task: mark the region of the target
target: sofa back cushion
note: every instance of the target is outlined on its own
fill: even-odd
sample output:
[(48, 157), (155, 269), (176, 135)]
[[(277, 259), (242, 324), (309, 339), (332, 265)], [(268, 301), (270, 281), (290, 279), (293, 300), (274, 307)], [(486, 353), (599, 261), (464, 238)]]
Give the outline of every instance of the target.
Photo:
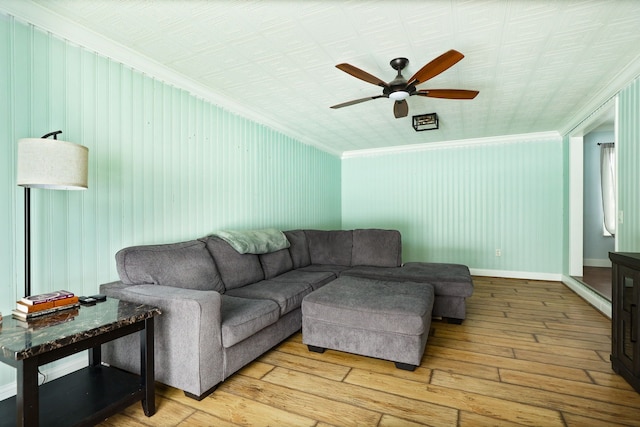
[(302, 230), (293, 230), (284, 232), (290, 244), (289, 251), (292, 261), (294, 269), (305, 267), (311, 264), (311, 258), (310, 260), (308, 241), (305, 232)]
[(116, 266), (121, 281), (126, 284), (152, 284), (199, 290), (213, 290), (223, 293), (225, 289), (224, 284), (213, 260), (204, 243), (197, 240), (171, 244), (136, 246), (125, 248), (116, 253)]
[(402, 252), (401, 235), (399, 231), (395, 230), (367, 229), (357, 229), (353, 231), (352, 266), (398, 267), (402, 265)]
[(330, 231), (312, 230), (305, 230), (308, 242), (310, 258), (312, 264), (324, 264), (350, 266), (351, 262), (352, 248), (353, 242), (351, 230), (334, 230)]
[(293, 263), (288, 249), (285, 249), (258, 255), (264, 274), (264, 278), (268, 280), (281, 274), (289, 271), (293, 269)]
[(234, 289), (249, 284), (257, 282), (264, 279), (264, 273), (258, 255), (252, 254), (240, 254), (228, 243), (216, 236), (209, 236), (206, 240), (206, 246), (214, 260), (226, 289)]

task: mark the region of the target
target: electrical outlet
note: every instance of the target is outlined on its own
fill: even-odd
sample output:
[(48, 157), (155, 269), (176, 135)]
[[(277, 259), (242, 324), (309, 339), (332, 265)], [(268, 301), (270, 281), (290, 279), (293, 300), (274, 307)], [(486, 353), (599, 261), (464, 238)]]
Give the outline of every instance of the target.
[(501, 249), (496, 249), (495, 252), (495, 256), (497, 257), (501, 257)]

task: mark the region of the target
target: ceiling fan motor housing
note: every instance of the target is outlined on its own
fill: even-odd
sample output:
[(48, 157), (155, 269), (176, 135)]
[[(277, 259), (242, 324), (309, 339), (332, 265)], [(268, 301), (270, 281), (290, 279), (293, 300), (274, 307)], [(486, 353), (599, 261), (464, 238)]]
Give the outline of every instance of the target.
[(409, 87), (407, 85), (407, 80), (402, 75), (402, 70), (408, 65), (409, 61), (407, 58), (396, 58), (390, 61), (390, 64), (393, 69), (397, 70), (397, 75), (394, 80), (390, 81), (387, 86), (383, 90), (383, 94), (397, 101), (404, 99), (411, 95), (416, 90), (415, 86)]

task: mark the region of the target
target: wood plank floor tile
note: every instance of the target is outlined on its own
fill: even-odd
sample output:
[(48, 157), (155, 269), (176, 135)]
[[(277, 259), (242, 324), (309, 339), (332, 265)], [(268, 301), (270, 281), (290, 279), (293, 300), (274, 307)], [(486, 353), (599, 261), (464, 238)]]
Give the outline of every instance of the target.
[(621, 376), (616, 374), (612, 371), (606, 372), (596, 372), (588, 371), (588, 375), (592, 378), (594, 383), (603, 386), (625, 390), (633, 390), (630, 384), (627, 383)]
[(201, 411), (205, 412), (223, 420), (243, 426), (306, 426), (311, 427), (315, 426), (316, 421), (299, 415), (289, 411), (285, 408), (270, 406), (253, 399), (243, 397), (225, 390), (226, 387), (231, 387), (232, 381), (229, 381), (229, 385), (225, 383), (218, 388), (214, 393), (200, 402), (202, 407)]
[(378, 427), (420, 427), (426, 425), (419, 423), (413, 422), (406, 419), (399, 418), (386, 414), (382, 416), (382, 417), (379, 423), (378, 422)]
[(261, 361), (259, 359), (254, 362), (244, 367), (239, 371), (242, 375), (249, 376), (256, 379), (260, 379), (261, 378), (274, 368), (274, 365)]
[(614, 402), (618, 405), (628, 406), (638, 410), (638, 395), (635, 391), (618, 389), (602, 386), (596, 384), (579, 382), (561, 379), (555, 379), (549, 382), (544, 374), (534, 374), (511, 370), (501, 369), (500, 374), (501, 382), (539, 389), (551, 392), (565, 394), (567, 390), (571, 390), (571, 395), (596, 401), (607, 402)]
[[(454, 375), (442, 372), (435, 372), (431, 382), (440, 386), (472, 393), (476, 393), (502, 400), (508, 400), (554, 411), (571, 413), (579, 415), (588, 414), (593, 418), (605, 421), (620, 422), (630, 425), (640, 425), (640, 407), (635, 408), (619, 405), (614, 401), (602, 402), (563, 393), (555, 393), (543, 390), (536, 386), (523, 386), (508, 384), (504, 382), (497, 383), (481, 379), (460, 375)], [(538, 425), (548, 425), (544, 422), (539, 421)]]
[[(450, 347), (464, 349), (472, 348), (481, 351), (481, 346), (486, 345), (502, 349), (505, 355), (514, 355), (514, 350), (542, 351), (551, 354), (601, 361), (602, 359), (595, 350), (587, 349), (576, 344), (572, 346), (557, 344), (545, 344), (538, 341), (523, 341), (511, 339), (503, 337), (485, 336), (469, 336), (461, 340), (455, 332), (439, 330), (437, 334), (431, 342)], [(486, 353), (500, 355), (498, 351), (494, 350), (490, 350)]]
[[(531, 426), (563, 426), (559, 411), (529, 405), (468, 391), (464, 389), (448, 387), (433, 381), (428, 385), (422, 385), (403, 380), (390, 381), (365, 371), (353, 370), (344, 381), (364, 387), (369, 387), (380, 390), (385, 390), (389, 393), (403, 395), (410, 395), (415, 399), (445, 407), (454, 407), (464, 411), (476, 413), (484, 416)], [(456, 376), (435, 371), (433, 375), (440, 374)]]
[(196, 412), (176, 426), (181, 427), (236, 427), (239, 425), (228, 421), (218, 418), (208, 413), (200, 411), (196, 411)]
[(565, 413), (564, 417), (567, 427), (620, 427), (628, 425), (626, 424), (621, 424), (616, 422), (608, 421), (604, 421), (588, 417), (588, 415), (583, 416), (569, 413)]
[(278, 366), (296, 370), (307, 371), (319, 376), (336, 381), (342, 381), (348, 373), (351, 367), (334, 363), (327, 362), (322, 360), (309, 359), (306, 354), (298, 355), (287, 353), (280, 351), (272, 351), (258, 359), (262, 362), (270, 364), (273, 366)]
[(558, 366), (564, 366), (568, 365), (580, 369), (607, 372), (610, 370), (610, 363), (603, 360), (586, 359), (565, 355), (559, 356), (555, 354), (551, 354), (540, 351), (529, 351), (516, 349), (515, 352), (517, 359)]
[[(496, 367), (489, 367), (485, 365), (481, 365), (477, 364), (464, 362), (459, 360), (452, 360), (444, 357), (440, 357), (424, 354), (422, 361), (422, 365), (430, 366), (432, 370), (441, 370), (447, 372), (471, 375), (476, 377), (499, 381), (499, 369)], [(406, 376), (407, 379), (419, 380), (416, 377)]]
[(549, 365), (545, 363), (525, 360), (498, 357), (469, 351), (464, 351), (443, 347), (431, 346), (427, 345), (427, 354), (441, 357), (445, 357), (450, 359), (492, 367), (499, 367), (535, 373), (544, 371), (548, 376), (553, 377), (575, 379), (573, 380), (588, 382), (589, 378), (587, 374), (584, 370), (569, 366)]
[[(285, 411), (331, 424), (340, 425), (346, 427), (363, 425), (376, 425), (381, 417), (381, 413), (358, 407), (329, 398), (321, 397), (316, 394), (306, 393), (286, 386), (264, 381), (257, 383), (249, 378), (238, 375), (230, 379), (225, 385), (224, 391), (274, 407), (281, 408)], [(307, 386), (314, 388), (313, 379)]]
[(460, 414), (460, 419), (457, 427), (522, 427), (523, 424), (504, 420), (499, 420), (495, 418), (485, 416), (471, 412), (461, 411)]
[[(426, 402), (421, 402), (412, 397), (407, 397), (386, 391), (382, 391), (350, 383), (345, 381), (339, 387), (335, 382), (300, 372), (286, 370), (278, 368), (268, 374), (263, 380), (279, 384), (286, 385), (297, 390), (311, 393), (318, 396), (328, 398), (360, 408), (364, 408), (406, 419), (427, 425), (455, 425), (457, 418), (457, 410)], [(389, 383), (393, 382), (394, 377), (372, 374)]]
[(483, 342), (471, 342), (464, 340), (458, 340), (442, 338), (438, 335), (429, 338), (430, 344), (435, 346), (446, 347), (455, 349), (472, 351), (484, 354), (509, 358), (515, 358), (514, 349), (509, 347), (503, 347), (492, 344), (488, 338)]

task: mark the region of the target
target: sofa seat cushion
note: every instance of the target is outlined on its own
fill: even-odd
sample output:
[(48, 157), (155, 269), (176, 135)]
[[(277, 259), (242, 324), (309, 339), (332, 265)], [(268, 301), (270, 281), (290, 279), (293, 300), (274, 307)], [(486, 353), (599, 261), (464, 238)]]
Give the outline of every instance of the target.
[(126, 284), (151, 284), (198, 290), (213, 290), (224, 293), (225, 287), (214, 262), (204, 243), (197, 240), (178, 243), (170, 244), (135, 246), (122, 249), (116, 253), (116, 267), (121, 281)]
[(410, 281), (422, 283), (429, 283), (433, 285), (436, 296), (443, 296), (468, 297), (472, 295), (473, 291), (473, 282), (468, 267), (464, 265), (457, 264), (412, 262), (396, 268), (374, 267), (354, 267), (342, 272), (340, 276), (353, 276), (380, 280), (401, 281)]
[(318, 289), (331, 281), (336, 279), (337, 276), (331, 272), (310, 272), (297, 270), (293, 270), (270, 279), (273, 281), (292, 282), (296, 282), (309, 284), (312, 288), (314, 290)]
[(209, 236), (206, 240), (206, 246), (214, 260), (226, 289), (227, 290), (243, 286), (248, 284), (257, 282), (264, 279), (264, 273), (258, 255), (252, 254), (240, 254), (225, 241), (218, 237), (214, 236)]
[(222, 326), (221, 324), (222, 344), (226, 349), (253, 335), (257, 332), (274, 323), (280, 318), (280, 307), (273, 301), (266, 299), (257, 299), (241, 298), (225, 295), (223, 295), (221, 308)]
[(256, 283), (227, 291), (226, 295), (244, 298), (272, 300), (279, 305), (281, 316), (300, 307), (304, 296), (312, 292), (313, 288), (307, 283), (264, 280)]

